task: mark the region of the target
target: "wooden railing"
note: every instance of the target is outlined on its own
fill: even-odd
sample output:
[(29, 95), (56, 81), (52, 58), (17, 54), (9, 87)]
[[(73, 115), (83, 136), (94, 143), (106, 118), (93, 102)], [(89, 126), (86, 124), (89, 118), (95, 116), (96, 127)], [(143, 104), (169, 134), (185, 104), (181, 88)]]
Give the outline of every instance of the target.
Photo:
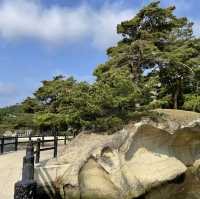
[[(1, 140), (0, 146), (0, 150), (1, 154), (5, 152), (4, 151), (5, 146), (12, 145), (14, 145), (14, 150), (17, 151), (18, 150), (18, 146), (19, 142), (18, 141), (18, 137), (17, 136), (13, 137), (6, 137), (2, 136), (1, 138), (0, 136), (0, 142)], [(5, 141), (10, 141), (10, 140), (14, 142), (7, 142)]]
[[(45, 143), (54, 142), (54, 146), (56, 144), (55, 141), (55, 137), (53, 136), (42, 136), (38, 135), (38, 136), (21, 137), (15, 136), (16, 137), (1, 136), (0, 139), (0, 154), (3, 154), (5, 151), (5, 147), (8, 146), (13, 146), (11, 150), (8, 151), (17, 151), (19, 149), (19, 145), (22, 144), (28, 144), (31, 139), (34, 145), (36, 144), (37, 146), (39, 141), (40, 143), (41, 144), (39, 145), (44, 146)], [(56, 136), (57, 142), (60, 141), (64, 141), (64, 144), (66, 144), (67, 140), (73, 139), (72, 138), (72, 136), (62, 135), (64, 136)], [(41, 151), (46, 150), (44, 149), (39, 150)], [(47, 149), (50, 150), (50, 148), (45, 148)], [(53, 148), (53, 147), (51, 148), (52, 150)], [(56, 153), (56, 152), (57, 151), (53, 152)], [(54, 139), (49, 139), (52, 138)], [(36, 139), (38, 140), (35, 140)]]
[[(54, 150), (53, 157), (55, 158), (57, 157), (58, 145), (58, 141), (60, 140), (64, 140), (64, 143), (66, 146), (67, 140), (72, 140), (69, 138), (66, 137), (68, 136), (64, 136), (64, 139), (60, 139), (56, 136), (54, 136), (54, 139), (50, 140), (46, 140), (38, 138), (36, 142), (36, 151), (35, 149), (34, 154), (36, 154), (35, 163), (39, 163), (40, 159), (40, 154), (43, 150), (44, 151)], [(53, 142), (53, 146), (47, 147), (44, 148), (45, 143), (51, 143), (49, 142)], [(40, 147), (43, 146), (42, 148)]]
[[(23, 159), (22, 178), (21, 180), (16, 183), (15, 182), (14, 193), (14, 199), (35, 199), (37, 198), (36, 194), (37, 190), (37, 184), (35, 180), (34, 179), (34, 163), (39, 163), (40, 159), (40, 153), (43, 151), (54, 150), (53, 157), (55, 158), (57, 157), (58, 145), (58, 141), (60, 140), (64, 140), (64, 144), (66, 145), (68, 139), (69, 141), (73, 138), (72, 137), (68, 137), (65, 135), (63, 139), (59, 139), (55, 133), (54, 138), (55, 139), (49, 140), (45, 140), (45, 137), (41, 139), (39, 138), (38, 137), (37, 141), (32, 141), (32, 137), (31, 139), (30, 137), (26, 148), (26, 155)], [(50, 142), (54, 143), (52, 147), (41, 147), (41, 145), (44, 146), (45, 144)], [(18, 140), (17, 142), (15, 138), (15, 142), (19, 143)], [(34, 149), (34, 144), (36, 147), (36, 149)], [(2, 146), (4, 146), (3, 144), (2, 142)]]

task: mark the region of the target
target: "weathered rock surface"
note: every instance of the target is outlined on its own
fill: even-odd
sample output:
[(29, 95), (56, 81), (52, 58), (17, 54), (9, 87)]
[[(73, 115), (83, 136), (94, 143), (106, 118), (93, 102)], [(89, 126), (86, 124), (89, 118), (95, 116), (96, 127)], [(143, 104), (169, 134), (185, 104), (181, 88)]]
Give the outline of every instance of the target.
[[(161, 113), (166, 114), (156, 122), (148, 118), (144, 118), (141, 122), (127, 125), (124, 129), (112, 135), (102, 135), (82, 133), (78, 136), (67, 146), (64, 154), (55, 161), (49, 161), (44, 167), (52, 167), (53, 164), (57, 170), (55, 176), (51, 180), (58, 183), (59, 189), (63, 190), (63, 194), (66, 199), (131, 199), (135, 198), (158, 199), (190, 199), (200, 199), (200, 114), (191, 112), (170, 110), (156, 110)], [(62, 167), (62, 172), (58, 169)]]

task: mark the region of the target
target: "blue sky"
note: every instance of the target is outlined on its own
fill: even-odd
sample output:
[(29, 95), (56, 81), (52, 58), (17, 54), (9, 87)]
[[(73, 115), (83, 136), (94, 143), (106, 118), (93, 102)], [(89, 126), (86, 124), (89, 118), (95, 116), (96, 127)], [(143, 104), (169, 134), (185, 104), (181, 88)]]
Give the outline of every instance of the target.
[[(40, 82), (45, 79), (51, 79), (54, 75), (62, 74), (69, 76), (73, 75), (76, 79), (80, 80), (93, 81), (92, 72), (95, 67), (99, 64), (104, 63), (107, 58), (105, 50), (116, 43), (121, 38), (116, 33), (116, 26), (120, 21), (128, 19), (134, 16), (141, 7), (150, 2), (150, 0), (0, 0), (0, 107), (11, 105), (19, 102), (29, 96), (40, 86)], [(176, 14), (179, 16), (186, 16), (190, 19), (195, 22), (195, 33), (199, 35), (200, 15), (200, 1), (196, 0), (163, 0), (161, 5), (165, 6), (173, 4), (177, 6)]]

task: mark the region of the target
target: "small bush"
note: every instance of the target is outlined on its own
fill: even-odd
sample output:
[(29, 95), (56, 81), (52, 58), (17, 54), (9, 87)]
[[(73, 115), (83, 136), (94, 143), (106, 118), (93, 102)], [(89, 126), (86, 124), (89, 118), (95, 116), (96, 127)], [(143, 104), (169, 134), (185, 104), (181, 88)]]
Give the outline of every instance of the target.
[(190, 95), (185, 95), (184, 97), (184, 101), (185, 101), (182, 108), (185, 110), (192, 111), (200, 112), (200, 96), (196, 95), (194, 95), (188, 94)]

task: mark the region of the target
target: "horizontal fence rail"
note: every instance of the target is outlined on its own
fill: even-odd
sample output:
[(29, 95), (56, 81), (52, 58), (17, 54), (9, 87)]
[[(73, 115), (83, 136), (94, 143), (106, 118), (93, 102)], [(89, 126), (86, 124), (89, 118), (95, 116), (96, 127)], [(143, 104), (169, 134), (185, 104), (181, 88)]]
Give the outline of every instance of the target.
[[(13, 146), (11, 150), (8, 151), (17, 151), (19, 149), (19, 145), (22, 144), (28, 144), (30, 140), (31, 140), (34, 145), (38, 144), (37, 143), (37, 139), (40, 139), (40, 142), (43, 147), (45, 144), (46, 143), (50, 143), (54, 142), (55, 138), (54, 136), (49, 136), (36, 135), (32, 136), (26, 136), (22, 137), (16, 136), (1, 136), (0, 139), (0, 154), (6, 153), (5, 152), (5, 147), (11, 145), (9, 146)], [(57, 141), (64, 141), (64, 145), (65, 144), (73, 138), (73, 136), (62, 135), (58, 135), (57, 137)]]

